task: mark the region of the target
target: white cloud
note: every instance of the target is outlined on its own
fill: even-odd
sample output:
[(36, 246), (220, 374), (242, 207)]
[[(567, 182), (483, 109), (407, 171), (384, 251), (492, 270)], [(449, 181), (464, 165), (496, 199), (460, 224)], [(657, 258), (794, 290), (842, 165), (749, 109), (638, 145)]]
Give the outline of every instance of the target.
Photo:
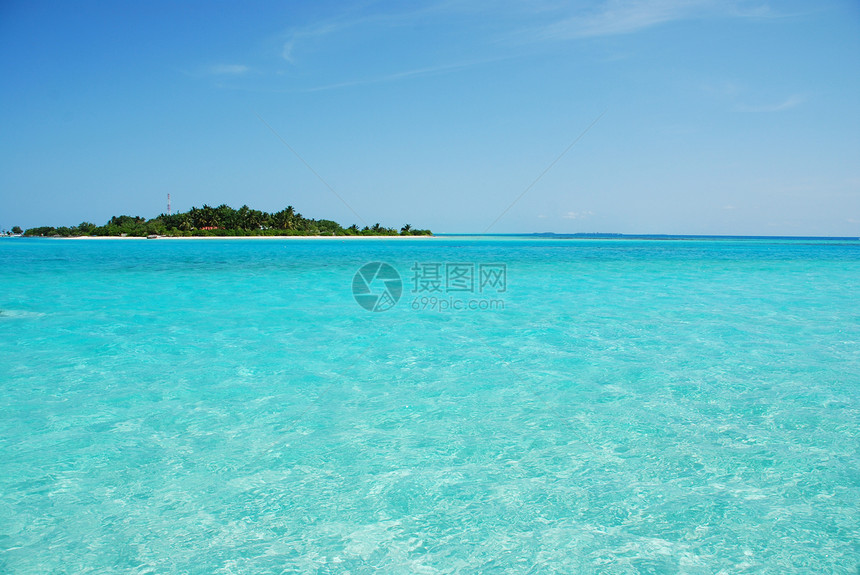
[(702, 91), (709, 95), (720, 98), (730, 99), (734, 99), (741, 95), (746, 91), (746, 87), (742, 84), (734, 80), (717, 80), (703, 83), (701, 86)]
[(216, 65), (210, 66), (207, 70), (208, 73), (214, 75), (241, 75), (247, 73), (249, 70), (248, 66), (236, 64), (222, 64), (220, 65)]
[(396, 81), (404, 79), (428, 76), (449, 72), (472, 67), (491, 62), (501, 60), (501, 58), (490, 59), (460, 62), (436, 66), (432, 66), (401, 71), (385, 75), (361, 78), (346, 81), (333, 84), (318, 86), (306, 89), (301, 91), (308, 92), (314, 92), (338, 89), (349, 87), (369, 85)]
[(736, 111), (756, 113), (782, 112), (793, 109), (805, 103), (808, 98), (803, 94), (793, 94), (774, 103), (758, 104), (743, 103), (755, 99), (760, 101), (764, 99), (760, 94), (761, 90), (756, 90), (751, 87), (732, 80), (715, 80), (703, 83), (700, 87), (703, 93), (709, 96), (732, 104)]
[(695, 11), (709, 4), (706, 2), (667, 0), (655, 2), (639, 1), (616, 1), (605, 4), (603, 10), (598, 13), (586, 18), (576, 20), (574, 28), (578, 36), (596, 36), (624, 34), (670, 21), (692, 17)]
[(281, 55), (284, 60), (291, 63), (293, 62), (293, 58), (292, 54), (295, 43), (295, 37), (284, 44)]
[[(348, 9), (328, 18), (290, 28), (278, 38), (280, 51), (275, 54), (285, 63), (296, 64), (344, 37), (386, 34), (388, 30), (407, 28), (419, 22), (436, 22), (442, 19), (452, 19), (457, 22), (477, 18), (490, 19), (497, 24), (484, 42), (497, 47), (513, 39), (515, 44), (625, 34), (673, 21), (713, 17), (732, 18), (760, 17), (769, 13), (764, 0), (603, 0), (593, 3), (560, 3), (555, 0), (548, 0), (523, 3), (517, 0), (502, 1), (491, 9), (463, 0), (435, 0), (418, 7), (398, 8), (376, 12), (360, 8)], [(450, 63), (429, 61), (428, 65), (393, 73), (355, 78), (302, 90), (315, 91), (386, 82), (431, 74), (436, 74), (516, 57), (520, 52), (496, 52), (492, 58), (478, 49), (471, 59), (464, 53), (464, 61)], [(252, 71), (246, 65), (212, 65), (207, 72), (213, 75), (241, 75)]]
[(294, 52), (297, 44), (316, 38), (324, 37), (346, 28), (357, 25), (357, 22), (325, 23), (294, 30), (288, 33), (289, 39), (284, 42), (281, 51), (281, 58), (290, 63), (294, 63)]
[(740, 105), (739, 110), (746, 112), (780, 112), (789, 110), (797, 107), (806, 101), (806, 97), (802, 95), (792, 95), (786, 99), (775, 104), (754, 106), (746, 105)]
[(429, 13), (438, 10), (439, 6), (430, 4), (421, 8), (399, 12), (383, 12), (366, 14), (362, 13), (357, 15), (355, 10), (346, 14), (321, 22), (301, 27), (293, 28), (286, 33), (287, 39), (282, 46), (281, 57), (288, 62), (294, 63), (294, 53), (296, 46), (316, 40), (322, 40), (326, 37), (352, 29), (363, 28), (370, 30), (381, 30), (409, 25), (420, 20)]
[(536, 37), (540, 39), (559, 40), (628, 34), (658, 25), (674, 21), (715, 17), (738, 18), (760, 18), (773, 15), (766, 4), (759, 2), (712, 0), (607, 0), (590, 12), (582, 12), (564, 17), (534, 32)]
[(585, 219), (593, 215), (593, 211), (582, 211), (580, 212), (570, 211), (562, 216), (565, 219)]

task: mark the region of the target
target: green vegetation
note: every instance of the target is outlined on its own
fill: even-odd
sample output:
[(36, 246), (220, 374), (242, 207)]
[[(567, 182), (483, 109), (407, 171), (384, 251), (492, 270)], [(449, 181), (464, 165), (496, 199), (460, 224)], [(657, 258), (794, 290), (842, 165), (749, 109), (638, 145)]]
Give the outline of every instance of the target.
[(11, 233), (15, 234), (19, 234), (23, 233), (23, 231), (21, 227), (19, 226), (13, 226), (11, 229)]
[(102, 227), (85, 221), (75, 227), (39, 227), (27, 229), (23, 235), (33, 237), (123, 236), (145, 237), (150, 235), (171, 236), (271, 236), (293, 235), (310, 236), (318, 235), (357, 236), (432, 235), (430, 230), (413, 229), (408, 223), (399, 232), (393, 228), (382, 227), (379, 223), (361, 228), (355, 225), (345, 228), (331, 220), (317, 220), (305, 218), (290, 206), (276, 213), (269, 213), (244, 206), (237, 210), (223, 204), (214, 208), (204, 204), (202, 208), (193, 207), (187, 212), (168, 215), (162, 214), (152, 219), (123, 215), (114, 217)]

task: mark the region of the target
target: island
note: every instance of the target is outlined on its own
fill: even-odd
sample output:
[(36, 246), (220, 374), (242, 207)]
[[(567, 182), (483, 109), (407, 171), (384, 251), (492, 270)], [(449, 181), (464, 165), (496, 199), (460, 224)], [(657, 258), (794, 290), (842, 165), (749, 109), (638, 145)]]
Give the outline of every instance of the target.
[(193, 207), (188, 211), (171, 214), (163, 214), (151, 219), (128, 215), (114, 216), (102, 227), (85, 221), (73, 227), (53, 227), (47, 226), (28, 228), (22, 235), (29, 237), (184, 237), (251, 236), (428, 236), (433, 233), (427, 229), (413, 229), (409, 223), (399, 229), (382, 226), (378, 223), (360, 228), (354, 224), (345, 228), (333, 220), (305, 218), (291, 206), (274, 213), (252, 209), (245, 205), (238, 209), (223, 204), (215, 208), (205, 204), (201, 208)]

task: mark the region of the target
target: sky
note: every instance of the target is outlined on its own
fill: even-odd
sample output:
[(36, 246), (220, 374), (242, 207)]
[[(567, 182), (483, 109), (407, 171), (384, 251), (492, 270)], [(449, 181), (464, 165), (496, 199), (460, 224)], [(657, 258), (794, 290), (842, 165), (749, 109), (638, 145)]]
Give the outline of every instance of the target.
[(438, 233), (588, 233), (860, 236), (860, 2), (771, 0), (439, 1), (278, 2), (170, 1), (58, 2), (3, 0), (0, 8), (0, 228), (104, 223), (115, 214), (154, 217), (167, 210), (167, 193), (174, 211), (224, 203), (276, 212), (290, 204), (305, 216), (348, 224), (426, 227)]

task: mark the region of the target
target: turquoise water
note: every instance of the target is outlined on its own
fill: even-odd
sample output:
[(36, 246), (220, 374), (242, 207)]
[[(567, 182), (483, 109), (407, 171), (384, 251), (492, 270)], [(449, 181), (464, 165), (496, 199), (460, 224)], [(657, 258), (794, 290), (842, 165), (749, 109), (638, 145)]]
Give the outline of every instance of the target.
[[(148, 241), (0, 240), (0, 573), (858, 573), (860, 547), (860, 242), (823, 240), (439, 239), (406, 240), (228, 240)], [(505, 289), (453, 293), (492, 307), (440, 311), (425, 292), (414, 293), (414, 264), (505, 264)], [(402, 298), (387, 312), (368, 312), (352, 297), (354, 274), (367, 262), (387, 262), (402, 276)]]

